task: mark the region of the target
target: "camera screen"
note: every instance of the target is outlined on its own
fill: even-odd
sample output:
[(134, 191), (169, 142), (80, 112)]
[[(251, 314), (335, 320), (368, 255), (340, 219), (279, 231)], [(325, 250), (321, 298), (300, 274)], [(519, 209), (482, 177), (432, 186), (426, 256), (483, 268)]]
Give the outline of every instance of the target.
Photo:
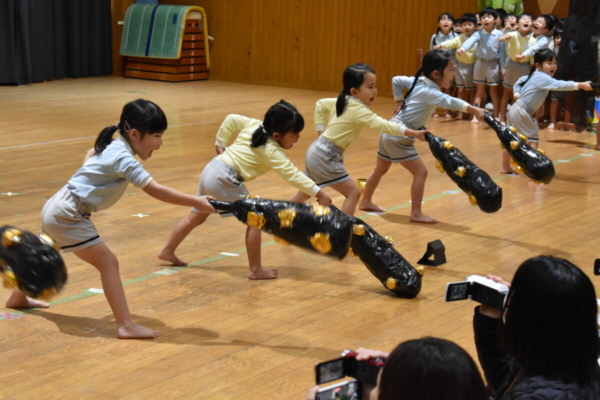
[(447, 286), (446, 301), (450, 301), (463, 300), (468, 299), (468, 291), (470, 283), (468, 282), (462, 282), (458, 283), (449, 283)]
[(338, 359), (325, 363), (319, 364), (317, 373), (318, 379), (318, 383), (322, 383), (331, 381), (345, 377), (344, 376), (344, 359)]
[(354, 400), (359, 398), (359, 393), (358, 382), (354, 379), (325, 387), (323, 387), (319, 390), (317, 397), (318, 400)]

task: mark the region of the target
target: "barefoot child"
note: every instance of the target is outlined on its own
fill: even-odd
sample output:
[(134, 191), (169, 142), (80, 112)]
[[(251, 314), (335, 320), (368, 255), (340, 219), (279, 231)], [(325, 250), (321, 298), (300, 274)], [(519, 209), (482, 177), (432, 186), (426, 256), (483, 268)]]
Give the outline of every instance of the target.
[[(351, 179), (344, 166), (344, 151), (360, 133), (365, 126), (393, 135), (401, 135), (408, 134), (412, 138), (406, 140), (413, 140), (412, 135), (424, 140), (425, 131), (419, 131), (408, 129), (400, 122), (390, 122), (376, 115), (367, 107), (372, 105), (377, 95), (377, 81), (375, 73), (370, 66), (360, 63), (347, 67), (344, 72), (343, 79), (344, 88), (337, 98), (322, 99), (317, 102), (315, 112), (315, 124), (319, 137), (310, 145), (305, 158), (305, 169), (307, 176), (314, 180), (320, 187), (330, 187), (343, 195), (345, 199), (341, 211), (349, 215), (354, 215), (360, 194), (358, 187)], [(299, 192), (290, 200), (303, 204), (309, 197), (306, 193)], [(328, 114), (330, 115), (328, 124), (325, 130)]]
[[(149, 159), (154, 151), (161, 147), (163, 134), (167, 127), (167, 120), (162, 110), (155, 104), (149, 101), (140, 99), (126, 104), (117, 125), (105, 128), (98, 136), (93, 151), (89, 152), (83, 165), (62, 189), (46, 202), (42, 211), (42, 232), (54, 239), (64, 252), (71, 252), (99, 270), (105, 295), (113, 312), (117, 325), (117, 337), (122, 338), (154, 338), (159, 336), (159, 332), (136, 324), (132, 321), (119, 272), (119, 263), (116, 257), (102, 240), (90, 218), (92, 213), (110, 208), (121, 198), (127, 186), (131, 183), (153, 197), (164, 202), (186, 206), (194, 206), (206, 213), (215, 212), (205, 196), (200, 198), (182, 193), (157, 183), (134, 156), (144, 160)], [(120, 134), (114, 141), (113, 136), (118, 130)]]
[[(285, 154), (283, 150), (289, 150), (298, 140), (304, 125), (304, 119), (294, 106), (282, 100), (270, 108), (265, 115), (264, 122), (239, 115), (232, 114), (227, 116), (217, 133), (216, 150), (218, 156), (212, 159), (202, 172), (199, 183), (198, 195), (211, 195), (217, 200), (232, 202), (246, 197), (249, 193), (243, 182), (250, 181), (272, 169), (285, 180), (306, 194), (307, 198), (315, 195), (320, 205), (328, 206), (331, 202), (331, 198), (311, 180), (298, 170)], [(189, 215), (181, 220), (175, 227), (162, 250), (157, 255), (159, 259), (171, 262), (176, 265), (188, 265), (174, 254), (180, 244), (194, 228), (206, 221), (208, 215), (193, 208)], [(250, 271), (248, 279), (270, 279), (277, 278), (277, 269), (264, 269), (261, 263), (261, 230), (249, 226), (246, 231), (246, 245)], [(232, 135), (239, 132), (237, 138), (231, 146), (226, 147)], [(227, 217), (228, 212), (221, 215)]]
[[(401, 123), (412, 129), (416, 129), (427, 124), (431, 115), (431, 111), (437, 107), (447, 108), (472, 113), (479, 118), (483, 118), (484, 110), (470, 105), (466, 102), (452, 97), (441, 92), (440, 88), (449, 87), (454, 77), (454, 61), (450, 54), (442, 50), (434, 50), (429, 52), (424, 56), (421, 69), (417, 71), (415, 77), (397, 76), (392, 81), (394, 96), (398, 103), (392, 121)], [(421, 206), (427, 174), (427, 170), (414, 146), (415, 138), (390, 136), (383, 131), (380, 136), (376, 164), (368, 179), (359, 209), (367, 211), (386, 211), (372, 202), (372, 197), (382, 177), (389, 169), (392, 163), (399, 163), (413, 175), (413, 180), (411, 188), (411, 213), (410, 220), (414, 222), (431, 223), (437, 223), (438, 221), (422, 213)], [(403, 89), (409, 89), (405, 97), (403, 102)], [(424, 76), (420, 77), (422, 72)]]
[[(456, 57), (458, 62), (455, 71), (455, 82), (458, 89), (458, 98), (472, 104), (474, 100), (476, 86), (473, 80), (474, 65), (477, 59), (476, 52), (477, 44), (472, 48), (461, 55)], [(453, 48), (460, 48), (465, 41), (474, 33), (477, 20), (474, 14), (466, 13), (460, 19), (461, 34), (455, 38), (434, 46), (434, 50)], [(462, 112), (460, 112), (458, 119), (462, 119)]]
[[(552, 78), (557, 69), (557, 62), (555, 53), (548, 49), (544, 49), (535, 54), (534, 61), (534, 65), (531, 69), (530, 74), (519, 79), (515, 85), (514, 90), (514, 98), (516, 101), (507, 114), (507, 124), (514, 127), (528, 138), (527, 141), (533, 148), (538, 148), (539, 135), (539, 129), (538, 124), (533, 115), (535, 111), (543, 104), (550, 90), (561, 91), (569, 91), (581, 89), (590, 91), (593, 90), (589, 82), (578, 82), (557, 80)], [(502, 166), (502, 171), (508, 171), (510, 168), (510, 157), (507, 151), (503, 149)]]

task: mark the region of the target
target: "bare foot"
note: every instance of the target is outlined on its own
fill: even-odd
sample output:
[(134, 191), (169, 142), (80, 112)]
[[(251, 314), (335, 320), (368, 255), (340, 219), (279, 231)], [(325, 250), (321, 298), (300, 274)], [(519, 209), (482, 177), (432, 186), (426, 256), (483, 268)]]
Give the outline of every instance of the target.
[(439, 115), (436, 113), (435, 112), (432, 116), (432, 118), (439, 118)]
[(49, 304), (42, 301), (30, 298), (26, 296), (23, 292), (19, 291), (13, 291), (9, 297), (6, 302), (6, 308), (48, 308)]
[(501, 174), (512, 175), (518, 175), (517, 171), (509, 167), (510, 168), (504, 169), (506, 168), (502, 168), (500, 172)]
[(477, 117), (474, 116), (471, 120), (470, 122), (474, 124), (479, 124), (479, 119), (478, 121)]
[(383, 208), (371, 202), (361, 202), (359, 205), (359, 210), (366, 211), (384, 212), (387, 211)]
[(157, 254), (157, 258), (161, 260), (170, 262), (176, 266), (186, 266), (189, 264), (188, 263), (180, 259), (172, 252), (170, 252), (164, 249), (163, 249)]
[(257, 280), (276, 279), (278, 276), (278, 271), (276, 268), (270, 269), (266, 269), (262, 267), (258, 268), (252, 269), (251, 270), (248, 275), (248, 279), (253, 280)]
[(457, 115), (456, 119), (458, 120), (462, 120), (463, 118), (463, 113), (461, 112), (460, 111)]
[(506, 122), (504, 121), (500, 121), (500, 123), (502, 126), (506, 126)]
[(156, 330), (138, 325), (132, 322), (130, 326), (119, 326), (117, 333), (118, 338), (123, 339), (151, 339), (156, 338), (160, 336), (160, 332)]
[(552, 130), (556, 129), (555, 128), (555, 124), (554, 123), (550, 123), (547, 127), (547, 129)]
[(448, 113), (445, 114), (445, 118), (451, 119), (452, 118), (453, 118), (452, 114), (448, 112)]
[(420, 213), (412, 212), (410, 216), (410, 221), (413, 222), (423, 223), (430, 224), (437, 224), (439, 221), (422, 213)]

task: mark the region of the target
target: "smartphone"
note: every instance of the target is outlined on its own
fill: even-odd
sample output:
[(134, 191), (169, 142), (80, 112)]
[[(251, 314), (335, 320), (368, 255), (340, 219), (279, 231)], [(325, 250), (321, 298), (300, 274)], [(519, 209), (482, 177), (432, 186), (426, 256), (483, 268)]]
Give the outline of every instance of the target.
[(345, 377), (346, 375), (344, 368), (345, 362), (345, 358), (337, 358), (339, 359), (332, 360), (325, 362), (317, 364), (315, 368), (316, 376), (316, 382), (318, 385), (332, 381), (340, 379)]
[(362, 400), (362, 390), (359, 382), (355, 379), (349, 379), (338, 382), (331, 383), (320, 388), (316, 396), (316, 400)]

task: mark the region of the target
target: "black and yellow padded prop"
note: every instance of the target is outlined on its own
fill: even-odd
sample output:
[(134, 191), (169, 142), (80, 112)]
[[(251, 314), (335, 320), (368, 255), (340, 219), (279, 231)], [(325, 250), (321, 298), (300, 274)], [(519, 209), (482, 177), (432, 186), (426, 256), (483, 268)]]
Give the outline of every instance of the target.
[(21, 291), (30, 297), (49, 301), (62, 289), (67, 279), (67, 271), (63, 260), (52, 239), (45, 235), (38, 236), (26, 231), (8, 226), (0, 228), (0, 271), (2, 275), (4, 287)]
[(542, 183), (549, 184), (555, 175), (555, 170), (552, 162), (545, 154), (543, 150), (532, 148), (527, 142), (527, 137), (522, 134), (519, 134), (515, 128), (502, 125), (492, 117), (487, 114), (483, 116), (486, 122), (496, 133), (501, 143), (501, 147), (507, 151), (511, 157), (511, 162), (516, 168), (517, 172), (526, 175), (537, 183)]
[(352, 228), (352, 223), (346, 215), (333, 206), (327, 207), (316, 204), (312, 205), (250, 197), (234, 202), (226, 202), (210, 200), (211, 205), (216, 209), (233, 213), (239, 220), (247, 225), (274, 235), (277, 242), (284, 244), (290, 244), (325, 255), (343, 259), (348, 252)]
[(389, 290), (401, 297), (412, 298), (416, 297), (421, 289), (422, 277), (424, 270), (422, 266), (415, 268), (398, 252), (393, 248), (394, 240), (390, 236), (382, 237), (372, 228), (363, 221), (355, 217), (346, 216), (353, 221), (354, 226), (351, 243), (351, 254), (358, 256), (370, 272)]
[(436, 166), (440, 172), (445, 172), (469, 197), (470, 204), (477, 205), (483, 212), (490, 213), (498, 211), (502, 205), (502, 189), (496, 185), (490, 176), (472, 162), (458, 149), (449, 141), (426, 132), (425, 136), (431, 151), (437, 161)]

